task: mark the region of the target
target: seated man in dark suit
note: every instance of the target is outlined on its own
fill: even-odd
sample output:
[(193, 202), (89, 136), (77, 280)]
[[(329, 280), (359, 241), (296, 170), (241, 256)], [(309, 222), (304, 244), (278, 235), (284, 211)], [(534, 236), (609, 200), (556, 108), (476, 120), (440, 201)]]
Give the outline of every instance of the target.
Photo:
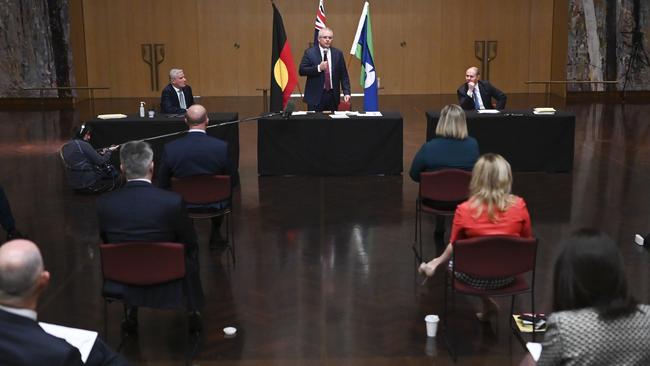
[(343, 89), (344, 101), (349, 103), (351, 92), (348, 73), (343, 55), (341, 51), (331, 46), (334, 36), (333, 31), (329, 28), (324, 28), (319, 31), (318, 36), (318, 44), (305, 50), (302, 60), (299, 67), (299, 75), (307, 77), (304, 96), (303, 100), (308, 104), (308, 110), (323, 111), (337, 111), (340, 97), (340, 90)]
[[(38, 324), (36, 310), (39, 297), (49, 283), (50, 275), (44, 268), (43, 261), (38, 247), (32, 242), (22, 239), (17, 239), (6, 243), (0, 247), (0, 365), (24, 366), (41, 365), (83, 365), (79, 350), (64, 340), (48, 333)], [(101, 339), (97, 338), (84, 365), (126, 365), (126, 361), (107, 347)]]
[(170, 83), (163, 90), (161, 96), (161, 113), (174, 114), (181, 114), (185, 113), (186, 109), (193, 105), (194, 101), (191, 87), (187, 83), (183, 70), (174, 68), (169, 71)]
[[(188, 134), (165, 145), (157, 175), (158, 184), (161, 188), (170, 189), (172, 176), (179, 177), (198, 175), (232, 175), (232, 164), (228, 156), (228, 147), (226, 142), (211, 136), (207, 135), (206, 131), (209, 121), (206, 109), (201, 105), (195, 104), (187, 110), (185, 121), (189, 128)], [(221, 224), (223, 220), (223, 216), (212, 218), (212, 232), (210, 241), (211, 247), (222, 247), (227, 244), (220, 233)], [(216, 204), (221, 208), (231, 203), (229, 201)], [(231, 182), (235, 181), (231, 177)]]
[[(480, 80), (480, 70), (476, 67), (470, 67), (466, 72), (465, 78), (466, 82), (459, 87), (457, 91), (459, 105), (466, 110), (493, 109), (505, 110), (507, 97), (504, 93), (486, 81)], [(492, 103), (493, 97), (496, 101), (496, 107)]]
[(136, 241), (174, 242), (185, 244), (186, 264), (186, 276), (184, 281), (144, 288), (127, 286), (110, 286), (104, 290), (121, 295), (127, 305), (127, 317), (123, 323), (123, 329), (131, 334), (137, 331), (137, 306), (149, 306), (175, 308), (184, 305), (182, 299), (177, 297), (179, 286), (183, 286), (186, 293), (190, 319), (189, 325), (192, 332), (199, 331), (201, 327), (199, 309), (204, 299), (199, 274), (198, 249), (196, 235), (191, 221), (187, 215), (181, 196), (175, 193), (160, 189), (150, 184), (153, 173), (153, 152), (148, 143), (141, 141), (133, 141), (122, 145), (120, 152), (121, 169), (127, 180), (123, 188), (101, 196), (97, 199), (97, 208), (101, 239), (106, 243), (116, 243)]

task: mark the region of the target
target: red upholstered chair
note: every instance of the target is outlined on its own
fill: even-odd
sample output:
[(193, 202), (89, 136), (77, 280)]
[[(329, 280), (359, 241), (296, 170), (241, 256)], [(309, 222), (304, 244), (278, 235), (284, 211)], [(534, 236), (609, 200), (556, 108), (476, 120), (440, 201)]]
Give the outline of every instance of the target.
[[(131, 242), (127, 243), (107, 244), (99, 244), (104, 284), (102, 294), (105, 301), (104, 305), (105, 335), (107, 334), (108, 322), (107, 304), (114, 301), (123, 302), (128, 300), (109, 291), (106, 285), (107, 281), (123, 285), (143, 287), (165, 284), (177, 280), (182, 280), (186, 274), (185, 263), (184, 245), (179, 243), (147, 242)], [(182, 286), (178, 286), (179, 292), (177, 296), (183, 297)]]
[(423, 254), (422, 243), (422, 214), (425, 213), (436, 216), (453, 217), (456, 205), (466, 200), (469, 194), (469, 185), (471, 178), (471, 172), (458, 169), (443, 169), (431, 172), (421, 172), (420, 177), (419, 195), (416, 201), (415, 234), (415, 240), (419, 247), (419, 252), (415, 255), (422, 258)]
[[(519, 294), (530, 293), (531, 313), (535, 315), (535, 303), (534, 298), (536, 259), (538, 240), (534, 238), (524, 238), (509, 236), (484, 236), (458, 240), (453, 245), (452, 265), (446, 273), (447, 279), (445, 288), (444, 315), (443, 322), (447, 341), (449, 341), (447, 322), (449, 318), (447, 304), (447, 290), (451, 292), (453, 303), (453, 294), (458, 293), (473, 296), (488, 296), (492, 297), (511, 296), (510, 323), (512, 328), (514, 324), (512, 316), (514, 312), (515, 296)], [(476, 278), (493, 278), (514, 277), (514, 282), (504, 287), (496, 289), (480, 289), (469, 285), (457, 279), (452, 273), (461, 272)], [(447, 342), (451, 355), (455, 358), (451, 342)], [(513, 330), (523, 344), (519, 333), (514, 325)], [(527, 280), (526, 276), (530, 276), (530, 284)], [(533, 341), (536, 333), (533, 331)]]
[(209, 219), (220, 216), (225, 216), (226, 226), (226, 238), (233, 262), (234, 264), (236, 260), (235, 253), (235, 241), (233, 229), (230, 220), (232, 212), (232, 206), (231, 202), (232, 194), (231, 177), (227, 175), (197, 175), (178, 178), (173, 176), (170, 183), (173, 191), (180, 194), (187, 205), (188, 215), (193, 219)]

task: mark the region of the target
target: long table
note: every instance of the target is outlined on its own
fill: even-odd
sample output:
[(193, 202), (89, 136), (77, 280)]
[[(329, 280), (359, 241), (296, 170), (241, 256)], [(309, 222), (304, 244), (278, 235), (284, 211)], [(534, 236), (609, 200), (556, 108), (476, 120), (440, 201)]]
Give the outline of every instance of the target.
[[(99, 119), (93, 119), (85, 123), (92, 128), (90, 143), (97, 148), (120, 144), (128, 141), (142, 139), (187, 130), (188, 128), (182, 117), (169, 116), (164, 114), (160, 114), (153, 118), (141, 118), (137, 116), (130, 116), (126, 118), (105, 120)], [(238, 171), (239, 161), (239, 134), (238, 123), (223, 126), (208, 128), (207, 133), (228, 143), (229, 155), (237, 172)], [(185, 134), (176, 135), (147, 141), (151, 144), (154, 153), (154, 165), (159, 161), (164, 144)], [(238, 113), (226, 112), (228, 113), (209, 113), (210, 127), (222, 122), (235, 121), (238, 117)], [(113, 154), (112, 159), (113, 164), (119, 162), (118, 154)]]
[(258, 174), (263, 175), (305, 175), (328, 176), (381, 175), (400, 175), (403, 169), (402, 159), (403, 141), (403, 119), (399, 112), (383, 112), (383, 117), (351, 117), (347, 119), (332, 119), (327, 114), (316, 113), (291, 117), (288, 121), (279, 116), (258, 119)]
[[(570, 172), (573, 166), (574, 152), (575, 115), (567, 112), (557, 112), (553, 115), (535, 115), (530, 111), (503, 111), (498, 114), (480, 114), (471, 110), (467, 115), (468, 134), (477, 139), (479, 147), (481, 153), (493, 152), (500, 154), (509, 161), (513, 170), (522, 172), (529, 171), (564, 172)], [(427, 141), (434, 138), (439, 116), (439, 112), (427, 111)]]

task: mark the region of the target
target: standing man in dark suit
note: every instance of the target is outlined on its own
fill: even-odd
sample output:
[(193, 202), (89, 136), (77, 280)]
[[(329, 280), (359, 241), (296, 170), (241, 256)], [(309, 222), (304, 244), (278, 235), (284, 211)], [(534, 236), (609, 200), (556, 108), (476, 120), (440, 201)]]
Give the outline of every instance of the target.
[(145, 288), (119, 285), (114, 283), (110, 283), (110, 291), (124, 296), (128, 314), (123, 324), (123, 329), (131, 334), (137, 332), (137, 306), (178, 307), (183, 305), (182, 299), (177, 297), (179, 286), (183, 286), (187, 295), (187, 306), (189, 310), (189, 326), (191, 332), (201, 331), (201, 326), (199, 309), (204, 299), (199, 273), (198, 249), (196, 235), (192, 223), (187, 214), (180, 195), (155, 187), (151, 183), (154, 168), (153, 163), (153, 152), (148, 143), (141, 141), (132, 141), (122, 145), (120, 152), (121, 168), (127, 180), (123, 188), (99, 197), (97, 201), (97, 207), (101, 239), (106, 243), (117, 243), (135, 241), (176, 242), (185, 244), (186, 276), (184, 281)]
[[(49, 284), (50, 273), (45, 270), (41, 254), (37, 246), (28, 240), (19, 239), (10, 241), (0, 247), (0, 365), (24, 366), (41, 365), (84, 366), (79, 350), (64, 340), (48, 333), (38, 324), (36, 311), (39, 297)], [(89, 366), (100, 365), (127, 365), (127, 362), (114, 352), (100, 339), (96, 338), (85, 365)]]
[(163, 90), (161, 96), (161, 113), (174, 114), (181, 114), (185, 113), (186, 109), (193, 105), (194, 101), (191, 88), (187, 83), (186, 78), (182, 69), (172, 68), (169, 73), (170, 83)]
[[(206, 130), (209, 122), (207, 111), (202, 105), (196, 104), (187, 109), (185, 121), (189, 128), (188, 135), (168, 143), (164, 147), (163, 154), (157, 175), (159, 187), (170, 190), (172, 176), (179, 177), (198, 175), (231, 175), (231, 182), (234, 182), (232, 164), (228, 156), (228, 146), (226, 142), (206, 134)], [(210, 242), (211, 247), (222, 247), (226, 245), (226, 241), (220, 233), (220, 228), (223, 220), (223, 216), (212, 218), (212, 232)], [(215, 208), (223, 208), (231, 202), (220, 202), (215, 204)]]
[(308, 110), (323, 111), (335, 111), (338, 107), (341, 87), (343, 89), (344, 101), (349, 102), (351, 92), (348, 73), (343, 56), (341, 51), (331, 46), (333, 39), (333, 31), (329, 28), (324, 28), (319, 31), (318, 38), (318, 45), (305, 50), (299, 69), (299, 74), (307, 77), (304, 96), (303, 100), (308, 104)]
[[(476, 67), (470, 67), (466, 72), (465, 78), (466, 82), (458, 88), (457, 93), (460, 106), (466, 110), (493, 109), (495, 108), (500, 110), (505, 109), (507, 97), (503, 92), (486, 81), (480, 80), (480, 70)], [(496, 107), (492, 103), (492, 98), (496, 99)]]

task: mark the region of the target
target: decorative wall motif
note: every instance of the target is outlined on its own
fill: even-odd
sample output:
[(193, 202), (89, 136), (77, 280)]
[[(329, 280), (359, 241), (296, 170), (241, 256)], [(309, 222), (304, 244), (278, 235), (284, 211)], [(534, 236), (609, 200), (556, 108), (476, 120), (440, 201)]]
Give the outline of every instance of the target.
[[(4, 35), (0, 39), (0, 72), (3, 76), (0, 80), (0, 97), (39, 97), (38, 91), (23, 91), (22, 88), (69, 86), (73, 85), (72, 56), (70, 48), (69, 25), (69, 0), (0, 0), (0, 34)], [(69, 92), (47, 91), (44, 95), (50, 97), (62, 97), (69, 96)]]
[[(569, 16), (567, 74), (567, 80), (620, 80), (613, 90), (642, 91), (650, 90), (650, 2), (643, 0), (569, 0)], [(568, 91), (606, 90), (600, 85), (568, 85)]]

